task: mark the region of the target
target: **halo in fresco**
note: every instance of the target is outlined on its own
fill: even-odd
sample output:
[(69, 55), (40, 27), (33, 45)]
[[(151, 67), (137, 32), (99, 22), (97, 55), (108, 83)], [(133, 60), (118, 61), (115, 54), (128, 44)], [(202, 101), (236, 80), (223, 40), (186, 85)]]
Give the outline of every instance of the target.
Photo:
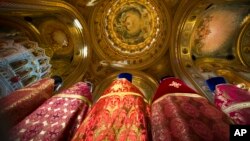
[(92, 20), (90, 24), (91, 28), (91, 34), (94, 44), (94, 48), (97, 54), (101, 59), (114, 62), (116, 64), (118, 64), (116, 68), (131, 68), (136, 69), (141, 68), (145, 68), (151, 64), (155, 59), (162, 57), (168, 48), (166, 45), (171, 31), (170, 24), (170, 18), (168, 10), (164, 6), (161, 2), (152, 0), (112, 0), (108, 1), (102, 1), (95, 9), (92, 16)]

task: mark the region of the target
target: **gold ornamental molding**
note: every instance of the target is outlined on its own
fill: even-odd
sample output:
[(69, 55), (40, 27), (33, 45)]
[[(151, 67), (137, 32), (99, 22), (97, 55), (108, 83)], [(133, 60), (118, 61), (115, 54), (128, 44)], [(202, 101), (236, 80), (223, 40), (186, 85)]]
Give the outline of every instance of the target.
[[(76, 9), (69, 4), (63, 1), (53, 1), (43, 0), (33, 1), (11, 0), (0, 2), (0, 18), (4, 17), (10, 19), (10, 22), (15, 23), (14, 21), (19, 24), (17, 31), (23, 33), (27, 36), (32, 40), (38, 43), (45, 51), (46, 55), (50, 57), (50, 64), (52, 64), (52, 75), (60, 75), (63, 79), (63, 87), (67, 87), (81, 80), (86, 71), (90, 61), (91, 51), (89, 45), (90, 40), (89, 37), (89, 32), (87, 28), (87, 25), (84, 20), (81, 16)], [(3, 22), (1, 20), (0, 24)]]
[(232, 70), (218, 69), (220, 70), (216, 70), (216, 73), (219, 75), (224, 77), (229, 83), (237, 85), (238, 84), (244, 84), (248, 87), (250, 88), (250, 83), (249, 79), (245, 78), (243, 78), (245, 77), (236, 72)]
[(194, 64), (192, 59), (192, 55), (191, 50), (193, 49), (189, 46), (193, 43), (191, 43), (191, 39), (195, 24), (199, 19), (198, 17), (208, 8), (213, 4), (209, 1), (205, 1), (193, 0), (191, 1), (181, 1), (178, 8), (177, 9), (173, 22), (173, 30), (172, 34), (173, 38), (171, 38), (170, 58), (173, 71), (177, 77), (181, 78), (183, 80), (190, 86), (194, 88), (209, 99), (211, 101), (213, 101), (212, 96), (211, 98), (210, 92), (206, 86), (204, 79), (200, 74)]
[(237, 53), (240, 59), (241, 63), (245, 65), (246, 66), (250, 67), (250, 39), (249, 41), (250, 37), (250, 13), (249, 15), (245, 17), (244, 21), (242, 23), (242, 28), (237, 41)]
[[(200, 0), (192, 0), (188, 1), (181, 1), (177, 9), (176, 14), (173, 21), (173, 28), (171, 44), (170, 55), (172, 68), (175, 75), (181, 78), (205, 96), (213, 103), (213, 98), (212, 93), (207, 86), (205, 80), (211, 77), (219, 75), (216, 70), (221, 69), (227, 70), (231, 70), (235, 72), (249, 75), (249, 68), (243, 66), (242, 61), (239, 61), (237, 54), (243, 53), (240, 51), (236, 51), (239, 46), (239, 44), (237, 48), (234, 42), (238, 42), (235, 39), (235, 35), (239, 32), (241, 27), (240, 23), (241, 17), (244, 17), (244, 14), (236, 16), (236, 13), (246, 13), (247, 9), (247, 5), (242, 4), (240, 9), (236, 11), (237, 5), (235, 5), (234, 10), (230, 11), (233, 5), (229, 5), (224, 7), (219, 7), (223, 5), (216, 5), (208, 0), (198, 1)], [(227, 35), (231, 38), (226, 38), (219, 35), (226, 35), (223, 32), (216, 37), (221, 39), (220, 43), (215, 47), (216, 43), (210, 41), (204, 49), (204, 42), (208, 41), (207, 37), (214, 38), (215, 34), (217, 30), (218, 26), (213, 26), (213, 28), (209, 28), (210, 24), (216, 25), (215, 22), (211, 23), (210, 21), (214, 18), (222, 17), (224, 13), (235, 14), (228, 19), (232, 20), (233, 16), (235, 19), (232, 25), (232, 29), (227, 28), (231, 30)], [(208, 14), (215, 8), (222, 8), (222, 15), (221, 15), (220, 11), (216, 11), (216, 14), (210, 15)], [(221, 26), (222, 24), (220, 24), (221, 30), (226, 28)], [(237, 25), (234, 24), (236, 20)], [(249, 32), (243, 32), (247, 34)], [(213, 33), (213, 37), (210, 33)], [(229, 42), (224, 42), (226, 40)], [(198, 31), (198, 33), (194, 33)], [(243, 43), (242, 41), (239, 42)]]
[(94, 48), (97, 54), (102, 60), (106, 60), (108, 62), (112, 62), (113, 66), (118, 69), (141, 69), (149, 67), (153, 62), (162, 57), (168, 48), (167, 44), (168, 40), (171, 30), (171, 21), (170, 16), (168, 11), (160, 1), (148, 0), (112, 0), (108, 1), (102, 1), (94, 10), (90, 24), (91, 36), (93, 40), (94, 44)]
[(194, 64), (198, 71), (203, 72), (217, 72), (215, 71), (223, 69), (225, 70), (237, 72), (238, 71), (246, 73), (250, 73), (249, 67), (241, 66), (243, 65), (239, 62), (226, 60), (225, 59), (213, 58), (202, 58), (200, 59), (195, 61)]

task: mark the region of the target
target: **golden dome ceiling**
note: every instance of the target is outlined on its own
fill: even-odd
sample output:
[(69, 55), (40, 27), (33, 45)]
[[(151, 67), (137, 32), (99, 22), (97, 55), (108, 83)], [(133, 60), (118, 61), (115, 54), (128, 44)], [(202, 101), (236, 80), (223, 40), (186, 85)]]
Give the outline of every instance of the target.
[(238, 41), (237, 44), (238, 49), (237, 49), (240, 59), (245, 66), (250, 66), (250, 39), (249, 41), (250, 37), (250, 13), (244, 20), (242, 30), (240, 34), (239, 35)]
[(51, 75), (58, 75), (62, 77), (64, 81), (64, 86), (66, 87), (71, 85), (77, 81), (80, 81), (87, 70), (87, 67), (81, 67), (89, 64), (90, 47), (89, 44), (89, 33), (87, 28), (87, 25), (78, 12), (70, 5), (64, 2), (48, 1), (26, 1), (24, 2), (20, 0), (10, 0), (9, 2), (0, 2), (0, 20), (1, 18), (0, 27), (0, 32), (5, 31), (10, 34), (9, 38), (13, 39), (15, 35), (27, 38), (38, 43), (45, 51), (46, 55), (50, 57), (50, 63), (52, 67)]
[[(18, 30), (31, 39), (39, 43), (45, 50), (47, 55), (51, 57), (53, 74), (63, 75), (66, 87), (80, 80), (86, 80), (92, 82), (98, 89), (104, 82), (105, 78), (110, 78), (114, 79), (115, 74), (121, 71), (141, 71), (135, 73), (136, 80), (141, 87), (147, 83), (143, 80), (155, 79), (154, 82), (164, 76), (176, 76), (181, 78), (189, 84), (207, 95), (211, 93), (207, 88), (204, 80), (209, 76), (215, 76), (219, 74), (217, 70), (228, 69), (234, 70), (234, 72), (241, 73), (247, 78), (249, 75), (250, 57), (249, 56), (250, 44), (249, 40), (250, 34), (249, 2), (240, 3), (235, 0), (232, 3), (227, 0), (115, 0), (82, 0), (48, 1), (24, 2), (20, 0), (10, 0), (11, 5), (6, 2), (0, 3), (1, 8), (0, 11), (1, 25), (8, 25), (15, 24)], [(239, 69), (242, 65), (245, 69)]]
[(162, 5), (158, 2), (151, 0), (111, 0), (109, 1), (102, 1), (99, 5), (95, 7), (90, 23), (90, 28), (92, 40), (94, 44), (94, 48), (98, 56), (103, 60), (114, 63), (116, 68), (139, 69), (145, 68), (152, 64), (156, 60), (161, 57), (165, 53), (168, 48), (166, 44), (168, 40), (171, 30), (170, 20), (170, 16), (168, 10)]
[[(249, 65), (246, 64), (250, 62), (248, 49), (249, 41), (249, 31), (248, 31), (250, 8), (249, 3), (231, 2), (226, 2), (223, 0), (218, 0), (217, 2), (193, 0), (194, 1), (181, 1), (174, 18), (173, 22), (174, 26), (172, 34), (173, 38), (171, 41), (170, 58), (175, 58), (176, 60), (172, 61), (172, 68), (175, 75), (181, 78), (191, 85), (193, 85), (196, 89), (202, 93), (211, 101), (213, 101), (212, 97), (212, 93), (208, 88), (205, 80), (211, 77), (222, 76), (229, 80), (233, 80), (227, 78), (229, 73), (227, 71), (237, 74), (237, 77), (241, 77), (249, 81), (250, 81), (250, 74)], [(229, 76), (233, 78), (233, 74)]]

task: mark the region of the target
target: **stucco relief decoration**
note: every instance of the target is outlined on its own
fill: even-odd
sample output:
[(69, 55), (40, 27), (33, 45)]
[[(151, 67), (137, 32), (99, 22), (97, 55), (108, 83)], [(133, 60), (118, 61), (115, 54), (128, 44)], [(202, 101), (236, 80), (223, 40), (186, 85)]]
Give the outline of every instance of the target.
[(39, 28), (40, 31), (44, 41), (47, 45), (45, 46), (44, 47), (46, 54), (52, 58), (53, 58), (50, 62), (52, 65), (52, 69), (53, 73), (57, 75), (64, 76), (68, 75), (70, 71), (67, 71), (65, 68), (71, 64), (71, 59), (73, 56), (74, 49), (74, 45), (73, 40), (68, 27), (62, 22), (58, 20), (52, 19), (47, 19), (40, 23)]
[(18, 53), (18, 50), (14, 48), (10, 48), (9, 46), (9, 48), (5, 48), (1, 46), (0, 45), (0, 49), (1, 55), (0, 53), (0, 58), (3, 58), (11, 55), (12, 54)]
[(40, 26), (41, 33), (43, 36), (46, 43), (51, 45), (52, 50), (49, 50), (49, 46), (47, 49), (46, 47), (46, 53), (47, 53), (52, 56), (52, 55), (57, 56), (71, 56), (74, 48), (73, 45), (72, 40), (70, 37), (69, 32), (66, 26), (59, 21), (55, 20), (50, 20), (43, 22)]

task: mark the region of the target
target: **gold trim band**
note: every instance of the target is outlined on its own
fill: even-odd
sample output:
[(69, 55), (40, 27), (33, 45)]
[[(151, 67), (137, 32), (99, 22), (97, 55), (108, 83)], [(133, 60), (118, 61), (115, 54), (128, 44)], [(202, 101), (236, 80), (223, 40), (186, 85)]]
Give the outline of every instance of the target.
[(22, 92), (26, 90), (32, 90), (32, 93), (30, 92), (24, 96), (22, 97), (21, 98), (10, 105), (7, 106), (0, 110), (0, 114), (1, 113), (5, 112), (13, 108), (14, 107), (18, 106), (21, 103), (28, 101), (28, 100), (33, 98), (37, 96), (38, 95), (42, 95), (43, 97), (41, 98), (45, 98), (45, 100), (50, 98), (52, 96), (48, 93), (44, 92), (40, 93), (42, 92), (38, 90), (35, 90), (35, 88), (24, 88), (26, 89), (21, 89), (14, 92), (16, 94), (18, 94), (18, 92)]
[(87, 105), (91, 106), (92, 105), (90, 101), (88, 100), (89, 99), (84, 96), (73, 94), (56, 94), (58, 95), (54, 95), (53, 97), (68, 98), (72, 98), (81, 100), (86, 103), (87, 103)]
[(198, 98), (202, 98), (206, 99), (206, 98), (199, 95), (200, 94), (190, 93), (169, 93), (165, 94), (153, 102), (152, 104), (156, 103), (167, 97), (174, 96), (182, 96), (187, 97)]
[(16, 90), (16, 92), (29, 91), (38, 91), (38, 88), (21, 88), (23, 89)]
[(226, 108), (225, 108), (221, 110), (227, 114), (230, 114), (228, 113), (243, 109), (248, 108), (250, 108), (250, 102), (241, 102), (239, 103), (233, 104), (229, 106)]
[(135, 96), (140, 97), (147, 103), (149, 103), (141, 94), (133, 92), (117, 92), (113, 93), (109, 93), (100, 97), (97, 101), (97, 102), (102, 99), (107, 97), (114, 96), (124, 97), (125, 96)]

